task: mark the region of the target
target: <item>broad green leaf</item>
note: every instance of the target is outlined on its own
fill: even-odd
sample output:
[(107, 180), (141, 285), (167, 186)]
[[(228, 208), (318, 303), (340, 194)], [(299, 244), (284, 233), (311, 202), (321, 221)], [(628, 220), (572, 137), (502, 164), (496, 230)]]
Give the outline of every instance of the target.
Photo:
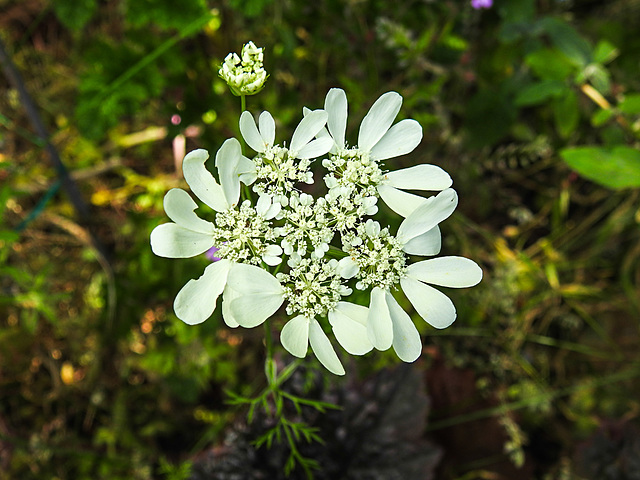
[(515, 102), (517, 106), (528, 106), (542, 104), (551, 98), (565, 94), (569, 90), (563, 82), (555, 80), (545, 80), (540, 82), (530, 85), (521, 90), (516, 97)]
[(574, 72), (575, 67), (564, 53), (556, 49), (541, 49), (531, 53), (525, 57), (525, 62), (537, 76), (544, 80), (564, 80)]
[(608, 188), (617, 189), (640, 187), (640, 150), (624, 146), (619, 146), (611, 149), (600, 147), (578, 147), (563, 149), (560, 154), (564, 161), (573, 169), (583, 176)]
[(568, 90), (566, 94), (555, 99), (554, 106), (554, 115), (556, 127), (561, 137), (566, 138), (570, 136), (575, 130), (578, 124), (579, 119), (578, 100), (574, 90)]
[(614, 114), (613, 110), (607, 109), (600, 109), (593, 114), (591, 118), (591, 124), (595, 127), (599, 127), (603, 125), (609, 121)]
[(590, 45), (578, 32), (575, 28), (559, 18), (548, 17), (541, 20), (541, 24), (551, 39), (553, 45), (561, 51), (576, 64), (584, 67), (592, 62), (592, 49)]
[(600, 40), (596, 46), (593, 52), (593, 58), (596, 63), (606, 64), (612, 61), (617, 58), (620, 52), (618, 48), (606, 40)]
[(640, 114), (640, 93), (634, 93), (632, 94), (626, 95), (624, 99), (619, 103), (618, 108), (622, 113), (634, 115), (636, 114)]

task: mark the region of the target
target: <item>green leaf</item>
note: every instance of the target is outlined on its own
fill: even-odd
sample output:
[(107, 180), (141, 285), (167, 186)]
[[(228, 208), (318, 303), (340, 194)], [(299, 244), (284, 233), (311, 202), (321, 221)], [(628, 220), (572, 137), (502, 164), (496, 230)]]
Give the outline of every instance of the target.
[(597, 44), (593, 52), (593, 58), (596, 63), (606, 64), (612, 61), (619, 56), (619, 49), (615, 46), (606, 40), (600, 40)]
[(564, 53), (556, 49), (541, 49), (531, 53), (525, 57), (525, 62), (537, 76), (544, 80), (564, 80), (574, 72), (575, 67)]
[(578, 147), (563, 149), (560, 154), (564, 161), (573, 169), (583, 176), (606, 187), (613, 189), (618, 189), (640, 187), (640, 150), (624, 146), (619, 146), (611, 149), (600, 147)]
[(554, 115), (556, 127), (559, 133), (562, 138), (568, 138), (575, 130), (578, 124), (579, 119), (578, 100), (574, 90), (568, 90), (566, 94), (557, 98), (554, 103)]
[(583, 67), (592, 62), (592, 50), (590, 44), (579, 34), (577, 30), (567, 23), (558, 18), (547, 17), (541, 20), (541, 24), (551, 39), (552, 43), (570, 59), (575, 63)]
[(552, 98), (566, 93), (568, 89), (564, 83), (556, 80), (545, 80), (528, 86), (521, 90), (516, 97), (515, 104), (519, 106), (528, 106), (541, 104)]
[(53, 2), (53, 7), (56, 15), (63, 25), (73, 31), (79, 31), (92, 19), (97, 9), (97, 0), (57, 0)]
[(624, 99), (618, 104), (618, 109), (623, 113), (633, 115), (640, 114), (640, 94), (636, 93), (626, 95)]
[(603, 125), (609, 121), (614, 114), (613, 110), (607, 109), (601, 109), (596, 111), (591, 118), (591, 124), (595, 127), (599, 127)]

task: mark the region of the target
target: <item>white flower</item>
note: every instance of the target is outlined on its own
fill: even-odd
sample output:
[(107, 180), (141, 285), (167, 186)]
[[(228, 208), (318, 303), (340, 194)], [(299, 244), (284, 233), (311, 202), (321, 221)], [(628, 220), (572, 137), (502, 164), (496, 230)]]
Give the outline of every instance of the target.
[[(170, 190), (165, 196), (163, 204), (167, 214), (174, 223), (166, 223), (155, 228), (151, 234), (151, 246), (154, 253), (159, 256), (171, 258), (186, 258), (199, 255), (215, 245), (215, 225), (199, 218), (194, 211), (198, 206), (184, 190), (176, 188)], [(240, 154), (240, 146), (236, 139), (229, 139), (221, 147), (216, 157), (216, 162), (222, 165), (221, 177), (222, 185), (218, 184), (204, 165), (209, 156), (208, 151), (200, 149), (195, 150), (186, 155), (183, 161), (183, 174), (193, 193), (204, 203), (217, 212), (224, 212), (239, 202), (240, 175), (248, 176), (253, 164)]]
[[(439, 329), (445, 328), (452, 324), (456, 317), (456, 310), (450, 299), (443, 293), (427, 284), (457, 288), (472, 287), (482, 280), (482, 271), (478, 265), (470, 259), (452, 256), (436, 258), (422, 261), (407, 267), (406, 274), (400, 281), (403, 292), (421, 317), (432, 326)], [(366, 340), (378, 350), (386, 350), (392, 346), (400, 359), (406, 362), (413, 362), (419, 357), (422, 347), (419, 333), (408, 314), (402, 309), (388, 289), (374, 287), (371, 293), (371, 298), (367, 317), (364, 322), (367, 332)], [(368, 346), (365, 340), (358, 331), (357, 339), (364, 346)], [(344, 347), (343, 341), (336, 331), (336, 336)]]
[(246, 95), (252, 95), (256, 94), (263, 89), (268, 76), (263, 67), (263, 49), (257, 47), (251, 41), (243, 46), (241, 54), (242, 59), (235, 53), (229, 53), (225, 59), (219, 71), (219, 75), (229, 86), (233, 94), (237, 96)]
[(283, 347), (293, 355), (299, 358), (304, 358), (306, 355), (309, 343), (314, 353), (323, 366), (336, 375), (344, 375), (345, 371), (329, 339), (316, 319), (307, 317), (303, 315), (298, 315), (287, 322), (282, 329), (280, 336), (280, 340)]
[(247, 144), (258, 153), (253, 160), (258, 180), (253, 189), (258, 193), (266, 192), (276, 195), (283, 195), (293, 190), (295, 184), (301, 182), (309, 184), (313, 183), (313, 175), (310, 169), (311, 159), (326, 154), (329, 150), (333, 142), (328, 138), (314, 139), (319, 131), (324, 128), (327, 118), (327, 113), (322, 110), (315, 110), (304, 117), (294, 132), (288, 148), (275, 144), (275, 121), (269, 112), (264, 112), (260, 115), (257, 126), (252, 115), (248, 111), (243, 112), (240, 118), (240, 131)]
[[(193, 193), (204, 203), (216, 212), (215, 223), (200, 219), (194, 211), (198, 206), (186, 191), (178, 188), (171, 189), (164, 197), (164, 208), (172, 222), (158, 226), (152, 231), (150, 239), (153, 252), (157, 255), (170, 258), (184, 258), (196, 256), (216, 246), (221, 260), (210, 264), (199, 279), (189, 281), (176, 296), (174, 307), (177, 316), (187, 324), (196, 324), (205, 321), (215, 309), (218, 296), (232, 288), (231, 296), (242, 289), (233, 287), (226, 288), (228, 275), (252, 282), (260, 278), (268, 285), (265, 274), (271, 278), (270, 294), (277, 291), (273, 285), (277, 280), (267, 272), (252, 265), (243, 265), (239, 268), (237, 261), (258, 263), (262, 261), (269, 265), (278, 265), (282, 260), (282, 250), (280, 246), (267, 243), (275, 240), (275, 235), (270, 237), (268, 221), (280, 213), (281, 205), (265, 194), (259, 198), (255, 208), (247, 200), (236, 210), (240, 192), (240, 180), (250, 184), (255, 178), (255, 166), (250, 160), (241, 155), (239, 141), (230, 138), (221, 147), (215, 157), (221, 181), (219, 185), (204, 165), (210, 154), (204, 150), (196, 150), (186, 155), (183, 164), (183, 174)], [(248, 320), (231, 310), (229, 324), (252, 324), (259, 316)], [(241, 276), (249, 269), (252, 275)]]
[[(306, 159), (318, 157), (327, 153), (331, 147), (332, 143), (330, 139), (324, 138), (314, 139), (327, 122), (327, 113), (322, 110), (314, 110), (304, 117), (294, 131), (288, 151), (290, 156), (300, 159)], [(266, 111), (260, 114), (258, 128), (250, 112), (246, 111), (241, 114), (240, 121), (240, 127), (241, 133), (248, 145), (258, 153), (265, 154), (274, 146), (275, 136), (275, 122), (270, 113)]]
[(388, 206), (403, 217), (407, 217), (425, 198), (400, 191), (408, 190), (440, 191), (450, 187), (452, 183), (450, 176), (440, 167), (424, 164), (384, 174), (378, 164), (382, 161), (409, 153), (415, 149), (422, 139), (422, 129), (417, 121), (410, 119), (403, 120), (391, 126), (402, 105), (402, 98), (397, 92), (386, 92), (372, 106), (360, 125), (357, 147), (348, 148), (345, 139), (348, 110), (347, 98), (343, 90), (334, 88), (329, 91), (325, 100), (325, 109), (328, 114), (327, 128), (335, 143), (331, 151), (334, 155), (323, 163), (329, 169), (336, 172), (348, 181), (367, 187), (369, 195), (374, 188)]

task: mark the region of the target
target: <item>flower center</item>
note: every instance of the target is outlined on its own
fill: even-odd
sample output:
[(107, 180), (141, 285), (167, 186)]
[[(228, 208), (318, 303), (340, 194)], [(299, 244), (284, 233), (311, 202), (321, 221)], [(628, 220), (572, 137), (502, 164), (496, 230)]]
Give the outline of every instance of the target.
[(313, 184), (313, 175), (310, 169), (310, 161), (306, 159), (296, 159), (287, 148), (275, 145), (256, 156), (253, 160), (256, 166), (257, 178), (260, 180), (254, 184), (253, 190), (259, 194), (267, 193), (273, 195), (282, 195), (287, 193), (293, 191), (295, 184), (301, 182), (309, 184)]
[(379, 287), (383, 289), (390, 289), (400, 281), (406, 274), (406, 262), (407, 258), (396, 238), (390, 234), (387, 228), (380, 230), (379, 223), (369, 220), (363, 225), (358, 225), (356, 232), (349, 232), (343, 235), (343, 249), (359, 267), (359, 271), (356, 275), (357, 282), (356, 289), (365, 290), (370, 287)]

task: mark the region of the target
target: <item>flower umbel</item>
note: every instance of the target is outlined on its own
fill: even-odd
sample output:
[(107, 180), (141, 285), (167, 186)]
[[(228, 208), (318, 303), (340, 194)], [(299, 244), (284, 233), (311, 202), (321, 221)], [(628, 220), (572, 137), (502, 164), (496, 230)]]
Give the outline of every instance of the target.
[[(404, 311), (396, 297), (403, 293), (417, 314), (435, 328), (447, 328), (456, 318), (456, 310), (448, 296), (432, 286), (458, 288), (474, 286), (482, 279), (482, 269), (470, 259), (452, 256), (413, 261), (413, 256), (433, 257), (440, 252), (441, 234), (438, 225), (452, 214), (459, 201), (450, 176), (438, 166), (424, 164), (389, 172), (384, 162), (413, 151), (422, 140), (422, 129), (416, 120), (407, 119), (393, 124), (403, 102), (398, 92), (387, 92), (374, 103), (360, 125), (357, 143), (348, 145), (346, 135), (348, 103), (344, 91), (332, 88), (326, 96), (324, 109), (303, 111), (304, 115), (288, 144), (277, 144), (274, 119), (269, 112), (261, 112), (257, 122), (251, 112), (242, 112), (239, 125), (244, 142), (256, 153), (252, 158), (245, 157), (236, 138), (225, 141), (214, 158), (219, 181), (204, 167), (209, 155), (204, 149), (188, 153), (183, 163), (184, 176), (194, 195), (212, 210), (205, 220), (195, 213), (198, 206), (186, 191), (172, 188), (165, 196), (164, 207), (172, 222), (156, 227), (151, 234), (152, 250), (158, 255), (177, 259), (205, 254), (210, 262), (199, 279), (189, 281), (179, 292), (173, 306), (178, 317), (188, 324), (202, 323), (215, 311), (218, 297), (222, 296), (222, 316), (227, 326), (251, 328), (263, 323), (284, 306), (282, 315), (290, 318), (281, 329), (280, 342), (295, 357), (305, 357), (310, 346), (320, 363), (337, 376), (346, 373), (327, 333), (331, 331), (342, 348), (351, 355), (363, 355), (373, 349), (384, 350), (392, 347), (402, 361), (414, 362), (423, 350), (420, 335), (410, 315)], [(251, 43), (243, 47), (242, 58), (230, 54), (219, 74), (238, 90), (257, 86), (254, 80), (243, 82), (243, 76), (262, 72), (262, 51)], [(378, 198), (403, 218), (397, 231), (371, 218), (378, 213)], [(303, 190), (315, 182), (312, 166), (324, 167), (325, 194), (316, 198)], [(355, 290), (368, 292), (368, 305), (361, 305), (348, 301)], [(404, 190), (435, 192), (429, 196), (418, 195)]]
[(240, 57), (235, 53), (228, 54), (219, 70), (219, 75), (228, 85), (232, 93), (237, 96), (254, 95), (258, 93), (264, 88), (268, 75), (263, 67), (263, 48), (259, 48), (251, 41), (243, 46)]

